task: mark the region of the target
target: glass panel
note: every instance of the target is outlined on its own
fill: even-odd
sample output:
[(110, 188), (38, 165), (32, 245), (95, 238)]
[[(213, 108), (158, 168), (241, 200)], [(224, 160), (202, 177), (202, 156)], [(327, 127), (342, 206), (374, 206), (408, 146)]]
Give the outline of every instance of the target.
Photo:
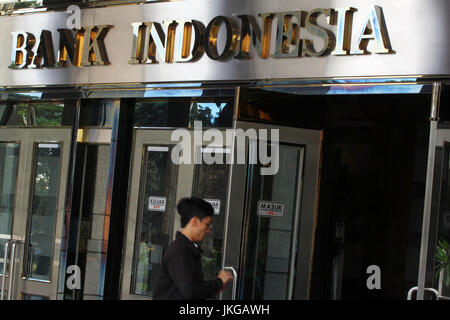
[(50, 280), (50, 275), (52, 263), (53, 253), (54, 234), (55, 228), (60, 174), (61, 156), (61, 144), (48, 144), (40, 143), (35, 145), (35, 166), (33, 180), (32, 179), (33, 187), (31, 207), (29, 221), (29, 227), (27, 237), (27, 246), (29, 255), (25, 272), (28, 278), (43, 280)]
[(66, 105), (64, 103), (54, 102), (40, 102), (38, 103), (27, 103), (5, 104), (0, 109), (0, 124), (5, 125), (27, 127), (60, 127), (62, 124), (64, 113)]
[(0, 125), (2, 125), (6, 123), (7, 114), (7, 110), (8, 108), (7, 104), (1, 104), (0, 102)]
[(232, 125), (234, 102), (232, 98), (183, 98), (173, 98), (140, 100), (136, 102), (135, 107), (134, 123), (135, 127), (194, 127), (194, 121), (201, 121), (203, 127), (231, 127)]
[(0, 274), (3, 270), (4, 244), (11, 239), (15, 194), (17, 172), (19, 156), (19, 144), (13, 143), (0, 143)]
[(167, 247), (172, 237), (176, 179), (176, 167), (172, 162), (170, 157), (171, 149), (167, 146), (145, 146), (145, 157), (142, 173), (141, 188), (139, 200), (139, 210), (136, 234), (133, 269), (133, 283), (131, 293), (134, 294), (151, 296), (154, 288), (157, 274), (161, 263), (163, 252)]
[(40, 301), (45, 300), (43, 301), (48, 300), (50, 300), (48, 299), (50, 298), (41, 296), (33, 295), (24, 294), (22, 297), (22, 300), (42, 300)]
[[(109, 174), (111, 149), (110, 145), (105, 145), (78, 143), (77, 148), (73, 188), (70, 229), (67, 254), (67, 265), (77, 265), (80, 269), (80, 288), (71, 290), (66, 285), (64, 299), (68, 300), (99, 299), (98, 290), (101, 281), (98, 270), (102, 267), (103, 228), (104, 230), (108, 174)], [(66, 276), (66, 281), (71, 276), (69, 272)]]
[(429, 248), (434, 248), (436, 245), (436, 250), (434, 254), (435, 267), (434, 281), (433, 282), (436, 289), (441, 288), (441, 292), (443, 296), (450, 297), (450, 244), (450, 183), (450, 144), (446, 143), (445, 147), (444, 164), (444, 170), (442, 182), (441, 196), (439, 210), (439, 218), (437, 222), (437, 231), (436, 244), (429, 245)]
[[(227, 164), (204, 164), (196, 165), (194, 186), (192, 195), (204, 199), (212, 204), (215, 210), (212, 222), (212, 229), (203, 241), (202, 246), (203, 251), (202, 260), (204, 279), (212, 279), (216, 277), (221, 267), (223, 249), (224, 231), (224, 225), (226, 205), (229, 167)], [(221, 152), (225, 156), (225, 152), (231, 149), (216, 149), (215, 152)], [(204, 153), (211, 151), (203, 150)], [(225, 159), (223, 159), (222, 163), (225, 163)]]
[(155, 99), (141, 100), (136, 102), (135, 107), (134, 123), (135, 127), (188, 127), (189, 108), (191, 99), (189, 98), (171, 98), (169, 99)]
[(233, 99), (213, 99), (215, 100), (203, 101), (192, 101), (190, 109), (190, 115), (189, 119), (190, 123), (190, 127), (193, 127), (195, 121), (201, 121), (203, 127), (232, 127), (233, 107)]
[[(293, 243), (297, 245), (295, 237), (298, 226), (296, 209), (298, 176), (301, 160), (301, 146), (280, 145), (279, 154), (279, 172), (275, 175), (260, 175), (261, 165), (249, 165), (248, 173), (249, 197), (249, 205), (245, 224), (248, 228), (246, 234), (246, 248), (243, 278), (243, 299), (269, 299), (282, 300), (290, 298), (290, 285), (294, 278), (294, 266), (296, 254), (296, 248), (292, 248)], [(269, 205), (273, 210), (269, 209)]]
[(86, 100), (82, 100), (80, 111), (80, 127), (88, 126), (93, 127), (100, 127), (111, 128), (112, 126), (114, 114), (114, 100), (108, 99), (92, 99)]

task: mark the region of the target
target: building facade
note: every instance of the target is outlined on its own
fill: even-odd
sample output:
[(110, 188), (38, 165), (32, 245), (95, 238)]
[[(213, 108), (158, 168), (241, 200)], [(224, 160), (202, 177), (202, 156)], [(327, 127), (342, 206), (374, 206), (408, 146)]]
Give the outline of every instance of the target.
[(450, 91), (450, 3), (446, 0), (361, 0), (245, 0), (118, 1), (0, 1), (0, 259), (1, 299), (57, 299), (62, 300), (151, 299), (162, 256), (180, 226), (175, 207), (182, 197), (199, 196), (214, 206), (213, 229), (202, 244), (205, 277), (213, 278), (222, 267), (235, 272), (234, 283), (216, 299), (262, 300), (267, 299), (440, 299), (449, 294), (439, 266), (448, 257), (447, 244), (450, 239), (450, 210), (448, 206)]

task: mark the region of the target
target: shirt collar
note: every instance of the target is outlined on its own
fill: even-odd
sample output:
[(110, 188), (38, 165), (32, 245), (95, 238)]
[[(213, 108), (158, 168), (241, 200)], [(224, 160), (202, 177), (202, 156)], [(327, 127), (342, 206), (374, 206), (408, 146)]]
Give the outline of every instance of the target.
[(202, 251), (198, 243), (195, 242), (191, 240), (182, 233), (179, 231), (177, 231), (176, 235), (176, 239), (181, 240), (187, 247), (191, 249), (194, 254), (200, 255)]

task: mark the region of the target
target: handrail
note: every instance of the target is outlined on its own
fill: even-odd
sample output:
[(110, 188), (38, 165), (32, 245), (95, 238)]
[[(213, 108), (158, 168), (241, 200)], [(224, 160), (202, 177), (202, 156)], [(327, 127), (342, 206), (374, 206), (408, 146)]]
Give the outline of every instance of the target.
[[(439, 293), (436, 289), (432, 288), (424, 288), (424, 291), (428, 291), (433, 293), (436, 297), (436, 300), (450, 300), (450, 297), (443, 296), (439, 294)], [(412, 300), (412, 293), (418, 290), (418, 289), (417, 285), (416, 287), (412, 287), (408, 292), (407, 296), (407, 300)]]
[(237, 286), (237, 276), (238, 278), (237, 271), (232, 267), (225, 267), (224, 270), (229, 270), (233, 274), (233, 278), (232, 295), (232, 300), (236, 300)]
[(9, 247), (11, 240), (8, 240), (4, 245), (4, 256), (3, 265), (2, 282), (1, 287), (0, 300), (4, 300), (4, 296), (5, 284), (7, 268), (7, 262)]
[[(4, 258), (2, 282), (1, 287), (0, 300), (5, 300), (5, 287), (6, 277), (9, 277), (7, 300), (11, 300), (12, 299), (14, 280), (14, 274), (16, 254), (16, 244), (24, 244), (24, 241), (18, 240), (13, 239), (8, 241), (4, 245)], [(8, 255), (9, 257), (9, 272), (7, 266), (8, 259)], [(9, 250), (11, 247), (11, 253), (9, 254)]]
[(13, 240), (12, 241), (12, 246), (10, 260), (10, 268), (9, 275), (10, 275), (8, 291), (8, 300), (11, 300), (12, 296), (13, 286), (14, 273), (15, 261), (15, 257), (17, 241)]

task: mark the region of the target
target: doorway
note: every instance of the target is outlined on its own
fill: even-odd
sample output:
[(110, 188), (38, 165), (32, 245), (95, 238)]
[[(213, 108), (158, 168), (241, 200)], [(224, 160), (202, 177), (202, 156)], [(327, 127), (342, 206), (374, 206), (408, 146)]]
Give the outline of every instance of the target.
[[(313, 251), (313, 239), (316, 217), (322, 131), (292, 128), (237, 121), (232, 129), (199, 132), (194, 130), (183, 129), (183, 142), (197, 134), (202, 140), (201, 144), (190, 143), (180, 154), (193, 156), (193, 162), (185, 161), (176, 162), (179, 154), (179, 131), (167, 129), (135, 129), (135, 140), (132, 161), (131, 183), (121, 295), (121, 299), (151, 299), (163, 254), (180, 227), (179, 217), (175, 211), (177, 202), (183, 197), (198, 196), (211, 203), (214, 209), (213, 230), (201, 243), (204, 253), (202, 263), (206, 279), (215, 277), (220, 269), (233, 267), (237, 276), (233, 284), (216, 299), (235, 297), (239, 299), (287, 299), (307, 297), (311, 270), (310, 257)], [(271, 156), (271, 162), (261, 161), (262, 147), (265, 153)], [(259, 134), (263, 132), (270, 133), (262, 138)], [(268, 169), (275, 169), (265, 175)], [(209, 139), (212, 134), (216, 140)]]

